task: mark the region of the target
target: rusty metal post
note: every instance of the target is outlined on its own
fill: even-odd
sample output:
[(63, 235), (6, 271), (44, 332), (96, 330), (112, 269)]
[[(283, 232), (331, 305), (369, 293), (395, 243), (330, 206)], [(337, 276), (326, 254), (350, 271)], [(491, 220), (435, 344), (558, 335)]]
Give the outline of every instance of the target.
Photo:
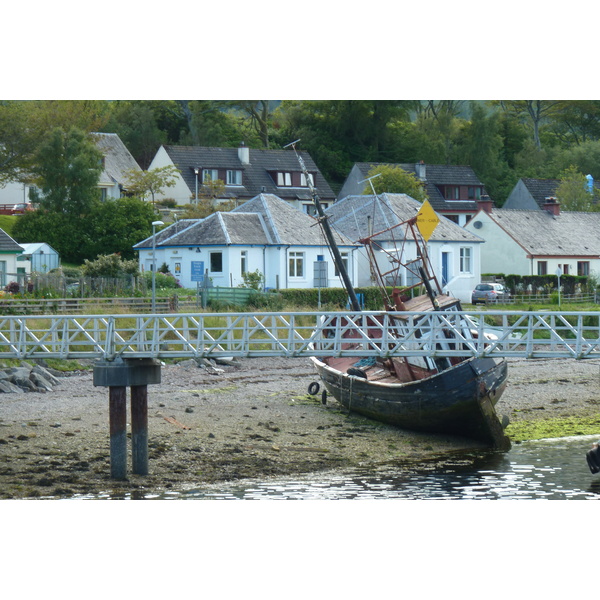
[(109, 389), (109, 412), (110, 434), (110, 454), (111, 476), (114, 479), (127, 479), (127, 447), (126, 424), (126, 387), (120, 386), (111, 386)]
[(132, 450), (132, 470), (134, 474), (143, 475), (148, 475), (148, 430), (147, 385), (136, 385), (131, 387), (131, 408)]

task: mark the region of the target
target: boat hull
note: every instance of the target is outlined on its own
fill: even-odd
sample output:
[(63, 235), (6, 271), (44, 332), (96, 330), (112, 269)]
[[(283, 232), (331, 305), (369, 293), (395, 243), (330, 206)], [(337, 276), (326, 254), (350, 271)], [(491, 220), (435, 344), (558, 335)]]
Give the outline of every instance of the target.
[(507, 376), (506, 360), (491, 358), (471, 358), (441, 372), (421, 380), (404, 383), (383, 383), (349, 375), (330, 366), (315, 357), (311, 357), (314, 365), (328, 393), (349, 410), (379, 421), (412, 430), (434, 433), (448, 433), (472, 438), (503, 450), (510, 448), (510, 444), (497, 417), (494, 407), (505, 389)]

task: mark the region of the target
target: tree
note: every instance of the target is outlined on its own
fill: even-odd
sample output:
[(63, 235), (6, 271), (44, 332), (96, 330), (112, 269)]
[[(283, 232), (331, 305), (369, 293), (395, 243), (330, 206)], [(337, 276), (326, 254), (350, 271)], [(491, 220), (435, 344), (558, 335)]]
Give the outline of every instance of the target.
[(572, 211), (590, 212), (598, 210), (593, 193), (588, 190), (586, 177), (578, 171), (576, 167), (572, 166), (563, 172), (560, 178), (561, 181), (556, 190), (556, 196), (561, 205), (561, 210)]
[(102, 131), (117, 134), (142, 168), (147, 169), (160, 146), (167, 143), (167, 133), (159, 129), (155, 114), (151, 107), (150, 103), (143, 101), (116, 101), (112, 107), (111, 118)]
[(147, 195), (151, 195), (153, 208), (155, 208), (155, 195), (163, 192), (164, 189), (175, 186), (176, 182), (176, 177), (181, 173), (173, 164), (145, 171), (130, 170), (126, 173), (127, 183), (127, 191), (131, 194), (145, 200)]
[(540, 151), (542, 147), (540, 133), (540, 128), (543, 122), (554, 117), (560, 113), (562, 102), (554, 100), (516, 100), (514, 101), (500, 101), (499, 103), (503, 109), (522, 119), (529, 122), (531, 126), (533, 134), (533, 139), (535, 146)]
[[(380, 165), (371, 169), (367, 176), (371, 178), (377, 175), (377, 177), (371, 180), (376, 194), (387, 192), (390, 193), (403, 193), (421, 202), (429, 198), (422, 182), (412, 173), (408, 173), (398, 166), (392, 165)], [(364, 189), (363, 194), (367, 195), (372, 194), (372, 190), (369, 184)]]
[(26, 104), (22, 102), (1, 101), (0, 106), (0, 184), (7, 181), (16, 180), (27, 174), (38, 140), (36, 132), (32, 131)]
[(42, 193), (36, 196), (35, 200), (45, 210), (73, 215), (81, 215), (90, 211), (95, 200), (99, 199), (98, 181), (102, 170), (103, 155), (94, 142), (81, 130), (72, 127), (68, 132), (56, 127), (50, 134), (36, 155), (36, 161), (32, 168), (36, 177), (36, 182)]

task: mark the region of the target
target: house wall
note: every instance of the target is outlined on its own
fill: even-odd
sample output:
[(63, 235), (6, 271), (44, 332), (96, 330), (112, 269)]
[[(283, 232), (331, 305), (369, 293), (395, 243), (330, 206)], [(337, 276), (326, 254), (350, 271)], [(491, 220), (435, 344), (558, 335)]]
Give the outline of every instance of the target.
[(506, 201), (501, 208), (507, 209), (530, 210), (539, 210), (539, 206), (531, 194), (522, 180), (519, 180), (511, 192)]
[[(481, 211), (465, 226), (466, 230), (481, 237), (485, 240), (481, 250), (481, 273), (499, 273), (525, 275), (531, 274), (531, 261), (527, 257), (525, 250), (510, 236), (491, 219), (487, 213)], [(481, 226), (476, 226), (478, 222)]]
[[(429, 242), (427, 249), (433, 270), (444, 292), (448, 292), (463, 302), (470, 302), (471, 292), (480, 280), (481, 276), (480, 255), (483, 244), (479, 243), (441, 242)], [(365, 287), (373, 285), (369, 262), (365, 249), (358, 249), (355, 254), (358, 270), (357, 287)], [(460, 247), (469, 248), (471, 256), (470, 271), (461, 273), (460, 266)], [(377, 257), (378, 267), (383, 274), (391, 270), (390, 257), (384, 252), (378, 252)], [(403, 262), (416, 259), (416, 247), (414, 242), (408, 242), (404, 247)], [(415, 278), (409, 271), (402, 270), (400, 286), (412, 285), (417, 282)], [(444, 261), (447, 264), (448, 279), (445, 285), (442, 278)], [(392, 243), (384, 243), (383, 247), (390, 252), (394, 250)]]
[[(252, 272), (259, 270), (265, 277), (265, 287), (275, 289), (299, 288), (303, 289), (315, 287), (314, 264), (321, 255), (328, 264), (328, 287), (341, 287), (340, 279), (336, 277), (333, 262), (326, 247), (276, 246), (215, 246), (211, 247), (190, 248), (186, 247), (156, 249), (156, 267), (157, 271), (165, 263), (184, 288), (194, 288), (198, 285), (192, 278), (192, 262), (203, 263), (204, 272), (208, 269), (208, 275), (213, 286), (228, 287), (236, 287), (243, 284), (241, 252), (247, 252), (246, 270)], [(301, 252), (303, 259), (303, 272), (301, 276), (295, 277), (289, 275), (288, 266), (291, 252)], [(139, 250), (140, 271), (152, 271), (152, 248)], [(222, 271), (218, 273), (210, 272), (210, 256), (212, 252), (222, 252)], [(349, 250), (349, 270), (354, 283), (356, 281), (356, 260)]]
[(4, 287), (9, 283), (13, 281), (18, 281), (17, 272), (18, 274), (18, 268), (24, 268), (24, 264), (17, 261), (17, 258), (20, 254), (4, 252), (6, 253), (0, 252), (0, 289)]
[[(178, 205), (185, 205), (191, 203), (191, 196), (195, 194), (195, 189), (191, 191), (179, 173), (175, 178), (175, 186), (166, 188), (164, 192), (155, 194), (155, 201), (171, 198), (175, 200)], [(162, 145), (157, 152), (148, 169), (148, 170), (168, 166), (175, 166)], [(149, 198), (146, 200), (150, 201), (153, 199)], [(199, 187), (202, 185), (199, 180)]]
[(29, 190), (31, 186), (18, 182), (7, 182), (4, 186), (0, 186), (0, 204), (14, 204), (29, 203)]

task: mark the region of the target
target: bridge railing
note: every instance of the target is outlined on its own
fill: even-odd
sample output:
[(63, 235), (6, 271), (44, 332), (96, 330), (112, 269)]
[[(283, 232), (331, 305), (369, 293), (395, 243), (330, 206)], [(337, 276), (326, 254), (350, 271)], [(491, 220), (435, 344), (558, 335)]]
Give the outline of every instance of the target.
[(341, 355), (358, 356), (508, 356), (529, 358), (562, 357), (579, 359), (600, 358), (600, 312), (521, 312), (515, 311), (396, 313), (374, 312), (319, 312), (293, 313), (217, 313), (144, 315), (0, 316), (0, 358), (99, 358), (110, 360), (117, 358), (249, 357), (282, 356), (288, 357)]

